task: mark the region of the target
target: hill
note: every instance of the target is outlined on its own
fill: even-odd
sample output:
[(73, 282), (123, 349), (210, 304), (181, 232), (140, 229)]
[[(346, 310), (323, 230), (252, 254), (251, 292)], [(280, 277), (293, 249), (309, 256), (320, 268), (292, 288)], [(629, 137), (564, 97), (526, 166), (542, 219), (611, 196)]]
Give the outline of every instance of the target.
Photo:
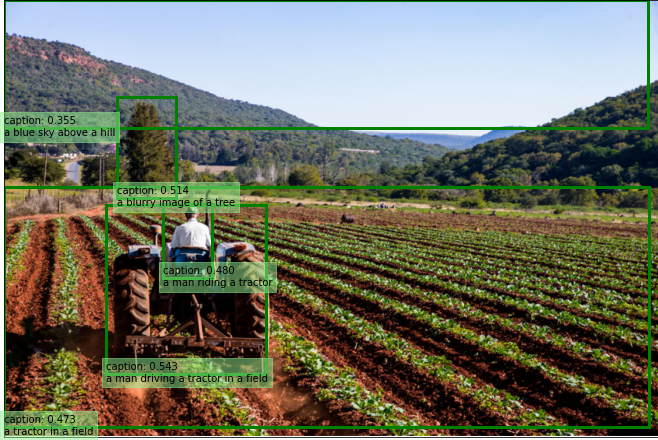
[(495, 139), (509, 137), (523, 130), (493, 130), (481, 136), (455, 135), (433, 133), (375, 132), (363, 132), (374, 136), (389, 137), (395, 139), (408, 139), (430, 144), (439, 144), (452, 149), (461, 150), (467, 149), (479, 144)]
[[(581, 182), (594, 182), (599, 185), (642, 184), (658, 188), (658, 117), (653, 116), (650, 130), (626, 130), (596, 131), (558, 130), (528, 131), (516, 134), (508, 138), (492, 140), (465, 151), (451, 152), (440, 158), (427, 160), (420, 166), (407, 167), (404, 174), (414, 176), (415, 182), (451, 185), (486, 184), (544, 184), (562, 182), (568, 178), (582, 178)], [(609, 97), (586, 109), (578, 109), (566, 116), (547, 123), (542, 127), (640, 127), (646, 125), (646, 109), (647, 87), (643, 86), (615, 97)], [(651, 84), (651, 115), (658, 115), (658, 81)], [(392, 175), (400, 171), (392, 170)]]
[[(225, 99), (145, 70), (98, 58), (81, 48), (68, 44), (17, 36), (6, 36), (6, 111), (115, 111), (115, 96), (120, 95), (177, 95), (179, 99), (179, 126), (211, 126), (314, 127), (314, 125), (281, 110), (236, 100)], [(446, 147), (407, 140), (388, 139), (350, 132), (334, 131), (267, 131), (251, 132), (189, 131), (180, 133), (179, 142), (188, 159), (194, 156), (196, 162), (221, 165), (236, 165), (239, 157), (244, 157), (239, 139), (248, 139), (254, 144), (248, 156), (251, 160), (309, 163), (318, 145), (331, 142), (339, 148), (374, 149), (382, 151), (379, 155), (351, 153), (342, 155), (350, 170), (375, 171), (383, 159), (400, 166), (420, 163), (424, 157), (439, 157), (447, 151)], [(174, 126), (173, 105), (171, 101), (157, 101), (163, 125)], [(121, 117), (123, 124), (128, 120), (134, 102), (122, 100)]]

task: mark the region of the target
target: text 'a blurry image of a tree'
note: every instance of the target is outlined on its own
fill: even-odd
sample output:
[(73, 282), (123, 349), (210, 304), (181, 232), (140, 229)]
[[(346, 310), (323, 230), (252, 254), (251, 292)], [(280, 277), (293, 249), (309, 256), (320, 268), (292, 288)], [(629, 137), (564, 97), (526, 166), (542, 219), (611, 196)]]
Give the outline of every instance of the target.
[[(129, 130), (121, 141), (121, 145), (128, 161), (127, 174), (127, 180), (133, 182), (165, 182), (174, 180), (174, 166), (173, 149), (168, 143), (167, 133), (162, 130)], [(128, 127), (160, 127), (161, 125), (155, 105), (138, 101), (128, 123)]]

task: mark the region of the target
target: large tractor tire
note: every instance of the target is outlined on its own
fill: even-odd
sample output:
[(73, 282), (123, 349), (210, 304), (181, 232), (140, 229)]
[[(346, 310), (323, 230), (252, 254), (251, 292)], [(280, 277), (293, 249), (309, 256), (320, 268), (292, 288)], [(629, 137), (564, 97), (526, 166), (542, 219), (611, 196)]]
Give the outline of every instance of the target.
[[(255, 291), (243, 293), (236, 293), (234, 304), (235, 322), (234, 337), (259, 338), (265, 338), (265, 293)], [(238, 262), (264, 262), (264, 258), (262, 253), (251, 250), (244, 250), (233, 257), (231, 261)]]
[(148, 277), (146, 260), (131, 259), (126, 255), (121, 255), (114, 261), (114, 319), (115, 351), (120, 355), (127, 352), (126, 341), (126, 335), (143, 335), (148, 336), (150, 331), (150, 313)]

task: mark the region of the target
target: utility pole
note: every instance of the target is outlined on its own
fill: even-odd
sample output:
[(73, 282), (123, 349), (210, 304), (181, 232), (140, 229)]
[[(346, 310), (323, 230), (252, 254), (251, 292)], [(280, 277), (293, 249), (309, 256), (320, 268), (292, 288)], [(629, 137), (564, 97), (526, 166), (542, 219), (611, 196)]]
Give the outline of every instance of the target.
[[(99, 186), (103, 186), (104, 182), (103, 173), (103, 161), (104, 155), (102, 152), (99, 156)], [(101, 187), (100, 192), (100, 199), (103, 200), (103, 190)]]
[[(44, 188), (46, 186), (47, 174), (47, 168), (48, 150), (48, 146), (46, 143), (45, 150), (45, 155), (44, 174), (43, 184)], [(43, 190), (41, 190), (40, 193), (43, 193)]]

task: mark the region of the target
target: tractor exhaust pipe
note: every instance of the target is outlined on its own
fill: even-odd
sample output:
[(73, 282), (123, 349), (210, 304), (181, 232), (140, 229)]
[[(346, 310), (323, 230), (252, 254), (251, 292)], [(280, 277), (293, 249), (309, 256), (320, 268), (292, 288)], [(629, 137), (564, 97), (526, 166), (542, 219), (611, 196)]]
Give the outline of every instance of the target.
[(158, 237), (161, 236), (162, 231), (162, 227), (159, 225), (150, 225), (149, 228), (150, 231), (153, 235), (153, 243), (156, 247), (158, 244)]

